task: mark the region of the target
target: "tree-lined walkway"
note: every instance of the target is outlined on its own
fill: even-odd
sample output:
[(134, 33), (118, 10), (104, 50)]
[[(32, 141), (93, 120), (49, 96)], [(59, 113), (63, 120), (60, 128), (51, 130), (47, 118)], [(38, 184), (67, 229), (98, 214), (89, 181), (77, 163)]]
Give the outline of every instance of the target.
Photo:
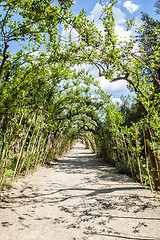
[(133, 180), (125, 175), (117, 174), (113, 168), (107, 167), (105, 162), (83, 146), (81, 143), (77, 143), (73, 149), (64, 157), (61, 160), (54, 162), (47, 167), (40, 168), (37, 172), (15, 182), (12, 189), (6, 193), (1, 203), (0, 214), (0, 239), (7, 240), (63, 240), (80, 240), (84, 239), (97, 240), (116, 239), (120, 240), (125, 239), (152, 239), (156, 240), (160, 239), (160, 198), (138, 184), (133, 182)]

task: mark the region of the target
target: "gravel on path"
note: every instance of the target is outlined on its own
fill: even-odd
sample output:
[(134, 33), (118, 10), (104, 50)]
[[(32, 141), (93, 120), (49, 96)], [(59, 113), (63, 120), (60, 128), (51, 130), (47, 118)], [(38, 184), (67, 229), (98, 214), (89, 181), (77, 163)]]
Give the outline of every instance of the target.
[(160, 240), (160, 196), (143, 187), (139, 184), (134, 182), (131, 178), (125, 175), (117, 173), (114, 168), (107, 166), (105, 162), (87, 149), (79, 142), (75, 145), (73, 149), (61, 159), (56, 161), (45, 167), (41, 167), (38, 171), (14, 182), (12, 189), (6, 192), (4, 197), (0, 205), (0, 240), (108, 240), (106, 239), (115, 240), (133, 239), (140, 240)]

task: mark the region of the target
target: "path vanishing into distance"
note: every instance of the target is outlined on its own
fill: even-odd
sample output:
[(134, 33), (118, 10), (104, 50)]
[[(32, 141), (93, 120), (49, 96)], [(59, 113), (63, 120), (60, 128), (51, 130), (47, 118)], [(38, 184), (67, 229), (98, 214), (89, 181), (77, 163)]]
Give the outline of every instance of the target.
[(125, 239), (156, 240), (160, 239), (160, 195), (156, 195), (149, 190), (144, 188), (127, 176), (116, 172), (114, 168), (107, 166), (105, 162), (83, 146), (81, 143), (77, 143), (72, 150), (61, 159), (54, 162), (48, 166), (38, 169), (38, 171), (14, 182), (13, 188), (5, 193), (0, 206), (0, 240), (97, 240), (102, 240), (111, 239), (120, 240)]

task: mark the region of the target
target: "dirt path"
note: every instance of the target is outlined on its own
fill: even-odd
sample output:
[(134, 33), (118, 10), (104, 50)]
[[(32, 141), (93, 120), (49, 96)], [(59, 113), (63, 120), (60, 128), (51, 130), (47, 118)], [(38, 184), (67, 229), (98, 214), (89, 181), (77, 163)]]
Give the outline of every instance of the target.
[(44, 167), (32, 175), (17, 181), (14, 186), (6, 195), (1, 205), (0, 212), (0, 240), (86, 240), (104, 240), (109, 239), (114, 240), (130, 239), (151, 240), (160, 239), (160, 198), (155, 196), (149, 190), (145, 189), (128, 177), (122, 174), (118, 174), (111, 168), (107, 167), (104, 162), (80, 144), (76, 144), (76, 146), (59, 162), (54, 163), (47, 168)]

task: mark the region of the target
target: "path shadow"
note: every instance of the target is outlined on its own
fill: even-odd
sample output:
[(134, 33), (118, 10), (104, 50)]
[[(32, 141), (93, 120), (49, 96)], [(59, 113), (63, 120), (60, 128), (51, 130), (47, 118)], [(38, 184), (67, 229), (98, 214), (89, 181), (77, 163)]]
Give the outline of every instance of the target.
[[(154, 209), (158, 207), (157, 205), (151, 204), (143, 204), (142, 200), (133, 192), (140, 189), (143, 190), (143, 187), (139, 186), (131, 186), (133, 187), (125, 186), (108, 187), (106, 188), (100, 189), (88, 187), (70, 187), (60, 188), (54, 191), (49, 188), (44, 191), (43, 193), (38, 191), (38, 189), (35, 189), (34, 185), (30, 186), (24, 185), (23, 187), (23, 191), (20, 191), (18, 196), (16, 196), (4, 197), (0, 206), (0, 208), (4, 209), (7, 208), (15, 209), (24, 206), (29, 206), (34, 204), (38, 204), (40, 203), (44, 205), (47, 204), (63, 203), (67, 200), (72, 200), (76, 198), (92, 198), (97, 199), (97, 202), (101, 201), (101, 194), (103, 199), (107, 199), (107, 204), (106, 201), (103, 205), (106, 209), (111, 208), (115, 209), (115, 206), (119, 207), (116, 202), (116, 197), (123, 201), (128, 201), (129, 206), (136, 205), (132, 202), (138, 203), (140, 208), (136, 211), (138, 212), (140, 210), (144, 210), (149, 207), (150, 208)], [(131, 194), (126, 197), (123, 193), (129, 191), (133, 191), (132, 196)], [(123, 194), (114, 195), (110, 195), (110, 193), (115, 193), (118, 192), (122, 192)], [(24, 191), (29, 189), (30, 190), (30, 194), (25, 195)], [(59, 194), (59, 197), (57, 197), (57, 194)], [(110, 199), (111, 201), (113, 203), (110, 203)], [(115, 200), (112, 198), (115, 197)], [(150, 200), (148, 196), (148, 200)], [(129, 203), (130, 200), (131, 203)]]
[[(128, 212), (131, 208), (135, 208), (135, 213), (141, 212), (147, 209), (155, 210), (158, 206), (154, 202), (150, 203), (150, 196), (141, 196), (137, 195), (136, 191), (145, 189), (140, 185), (134, 184), (132, 179), (123, 174), (117, 174), (116, 170), (112, 167), (109, 167), (103, 160), (92, 153), (88, 153), (88, 150), (84, 149), (80, 155), (80, 147), (79, 150), (78, 155), (68, 154), (62, 159), (51, 163), (46, 166), (48, 168), (53, 168), (55, 172), (64, 172), (68, 174), (83, 174), (85, 179), (83, 186), (79, 185), (65, 186), (65, 179), (63, 184), (58, 184), (53, 182), (48, 184), (46, 182), (46, 189), (41, 189), (41, 186), (36, 186), (31, 183), (24, 182), (22, 187), (16, 195), (10, 195), (3, 198), (0, 208), (9, 208), (14, 212), (18, 212), (17, 209), (27, 205), (32, 211), (25, 213), (17, 218), (23, 226), (27, 218), (33, 218), (37, 221), (41, 221), (46, 219), (46, 217), (39, 218), (35, 218), (34, 213), (34, 209), (39, 207), (54, 206), (57, 204), (60, 210), (70, 214), (81, 222), (86, 218), (86, 221), (98, 219), (103, 216), (109, 220), (113, 218), (120, 218), (147, 221), (160, 221), (160, 218), (139, 218), (135, 216), (114, 216), (115, 210), (118, 211)], [(84, 199), (84, 206), (76, 200), (76, 204), (73, 204), (75, 199)], [(109, 237), (122, 238), (118, 235), (114, 235), (100, 234), (105, 237), (111, 236)], [(92, 172), (96, 173), (94, 180), (89, 177)], [(8, 227), (8, 222), (0, 222), (4, 227)], [(103, 185), (95, 186), (98, 181)], [(122, 182), (126, 182), (123, 186), (118, 184)], [(65, 206), (66, 201), (68, 201), (70, 205)], [(135, 239), (139, 239), (144, 240), (144, 238), (132, 238)], [(96, 214), (94, 209), (98, 209)], [(132, 239), (126, 237), (123, 239)], [(110, 213), (111, 209), (114, 213)], [(54, 220), (58, 222), (62, 220)], [(44, 182), (46, 177), (44, 176)], [(145, 204), (143, 201), (145, 198)], [(27, 228), (29, 228), (28, 224)]]
[(55, 168), (55, 165), (59, 167), (55, 170), (58, 171), (63, 171), (69, 174), (69, 173), (73, 174), (75, 173), (87, 175), (90, 175), (90, 172), (94, 171), (97, 172), (97, 177), (100, 179), (104, 179), (116, 182), (118, 181), (123, 182), (121, 181), (132, 182), (133, 184), (133, 179), (132, 179), (124, 174), (118, 173), (115, 168), (111, 166), (105, 161), (101, 158), (97, 157), (97, 155), (93, 153), (89, 153), (83, 149), (83, 153), (79, 154), (81, 156), (75, 155), (68, 155), (63, 158), (63, 159), (58, 160), (54, 160), (49, 164), (48, 162), (47, 167), (50, 168)]

